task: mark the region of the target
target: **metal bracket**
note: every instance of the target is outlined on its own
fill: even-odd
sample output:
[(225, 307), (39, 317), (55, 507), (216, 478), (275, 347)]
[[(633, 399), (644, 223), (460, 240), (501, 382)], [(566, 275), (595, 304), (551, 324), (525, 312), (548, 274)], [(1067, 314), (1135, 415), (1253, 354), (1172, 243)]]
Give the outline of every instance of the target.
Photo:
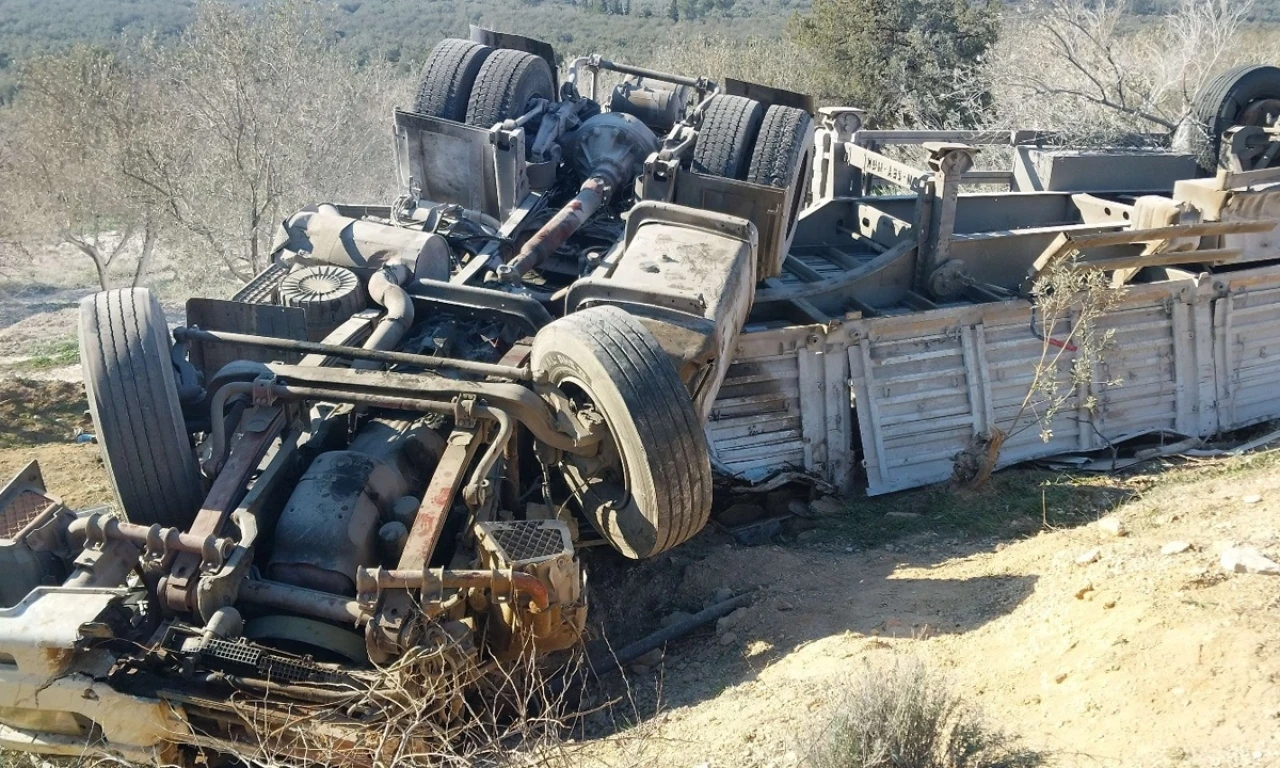
[(276, 397), (271, 388), (277, 383), (277, 377), (272, 373), (267, 373), (256, 377), (252, 383), (252, 390), (251, 394), (252, 404), (256, 407), (269, 407), (275, 403)]
[(464, 429), (475, 429), (477, 422), (474, 410), (478, 402), (476, 395), (472, 393), (466, 393), (453, 398), (455, 426)]

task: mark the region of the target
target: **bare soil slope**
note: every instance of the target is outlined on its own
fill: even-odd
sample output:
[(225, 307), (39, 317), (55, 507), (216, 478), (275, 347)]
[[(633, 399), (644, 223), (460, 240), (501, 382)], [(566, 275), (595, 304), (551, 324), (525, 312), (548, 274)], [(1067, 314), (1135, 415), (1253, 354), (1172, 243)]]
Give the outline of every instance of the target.
[[(650, 579), (633, 575), (612, 596), (597, 595), (597, 606), (614, 596), (633, 608), (632, 625), (642, 622), (652, 591), (628, 591), (649, 580), (676, 607), (694, 611), (715, 589), (756, 590), (755, 602), (710, 630), (669, 647), (663, 662), (634, 670), (610, 691), (625, 701), (618, 710), (642, 716), (633, 729), (596, 715), (599, 732), (616, 734), (583, 748), (584, 763), (734, 766), (799, 764), (827, 721), (844, 679), (865, 663), (897, 653), (914, 654), (947, 672), (962, 695), (983, 708), (996, 725), (1021, 734), (1027, 745), (1049, 751), (1059, 765), (1152, 766), (1280, 766), (1280, 576), (1224, 573), (1218, 553), (1231, 543), (1253, 545), (1274, 559), (1280, 556), (1280, 461), (1274, 453), (1249, 457), (1165, 468), (1127, 478), (1062, 479), (1031, 471), (1002, 472), (988, 488), (951, 504), (939, 503), (943, 488), (852, 504), (846, 513), (824, 516), (803, 540), (751, 549), (727, 544), (712, 533), (651, 569), (680, 572)], [(993, 512), (1005, 519), (1004, 537), (917, 534), (862, 550), (858, 539), (892, 539), (891, 529), (851, 520), (915, 506), (923, 497), (948, 521), (967, 507), (976, 527), (991, 525)], [(1019, 507), (1020, 490), (1043, 485), (1099, 504), (1092, 512), (1066, 499)], [(1108, 511), (1110, 497), (1127, 534), (1116, 537), (1085, 521)], [(890, 517), (920, 528), (929, 525), (929, 515), (919, 518)], [(1174, 555), (1160, 551), (1175, 541), (1190, 545)]]

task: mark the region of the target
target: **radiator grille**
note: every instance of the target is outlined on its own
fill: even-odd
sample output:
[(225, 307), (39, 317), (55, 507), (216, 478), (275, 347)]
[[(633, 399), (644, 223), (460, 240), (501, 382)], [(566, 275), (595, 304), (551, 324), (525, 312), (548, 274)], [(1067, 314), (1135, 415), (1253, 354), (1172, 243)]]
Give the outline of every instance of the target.
[(479, 526), (486, 544), (497, 555), (513, 565), (544, 560), (572, 552), (572, 546), (567, 527), (558, 521), (544, 520), (481, 523)]
[(24, 491), (0, 511), (0, 539), (12, 539), (52, 503), (52, 500), (41, 494), (34, 491)]
[(257, 275), (238, 292), (233, 296), (232, 301), (257, 304), (271, 304), (276, 303), (277, 291), (278, 286), (290, 270), (290, 265), (283, 262), (276, 262)]

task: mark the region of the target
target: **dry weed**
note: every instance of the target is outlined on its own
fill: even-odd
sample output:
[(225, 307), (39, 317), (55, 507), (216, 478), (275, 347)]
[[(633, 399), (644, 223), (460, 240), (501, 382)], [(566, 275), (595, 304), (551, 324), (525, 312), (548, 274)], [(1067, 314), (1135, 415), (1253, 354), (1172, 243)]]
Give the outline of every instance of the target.
[(869, 666), (852, 681), (825, 733), (808, 755), (808, 763), (816, 768), (1028, 768), (1044, 764), (1045, 755), (1020, 747), (1012, 737), (987, 725), (980, 715), (951, 690), (945, 680), (915, 659), (899, 658), (888, 664)]

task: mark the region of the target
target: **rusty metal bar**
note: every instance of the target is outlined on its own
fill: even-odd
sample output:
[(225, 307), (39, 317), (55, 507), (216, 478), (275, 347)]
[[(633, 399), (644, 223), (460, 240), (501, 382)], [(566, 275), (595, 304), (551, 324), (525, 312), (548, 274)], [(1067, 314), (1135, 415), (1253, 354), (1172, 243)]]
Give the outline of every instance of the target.
[(621, 64), (596, 56), (591, 56), (587, 61), (588, 66), (595, 68), (608, 70), (624, 74), (628, 74), (695, 88), (701, 90), (712, 90), (717, 87), (714, 82), (702, 77), (694, 77), (684, 76), (632, 65)]
[[(564, 413), (557, 415), (545, 401), (527, 387), (513, 383), (465, 381), (430, 375), (383, 372), (354, 372), (334, 369), (308, 368), (271, 364), (268, 369), (286, 383), (262, 384), (263, 391), (279, 399), (314, 399), (357, 404), (379, 405), (390, 408), (454, 414), (453, 399), (475, 396), (474, 414), (487, 419), (493, 410), (501, 410), (526, 426), (537, 439), (559, 450), (574, 451), (599, 442), (605, 430), (581, 422)], [(224, 386), (236, 388), (229, 392), (252, 393), (252, 382), (237, 382)]]
[(465, 477), (465, 471), (471, 462), (481, 442), (476, 430), (458, 428), (452, 432), (422, 499), (418, 513), (410, 530), (398, 565), (400, 569), (415, 569), (419, 572), (428, 565), (443, 529), (446, 519)]
[(532, 379), (530, 368), (505, 366), (455, 359), (399, 352), (358, 348), (315, 342), (219, 331), (215, 332), (196, 328), (176, 328), (173, 333), (178, 341), (192, 339), (204, 342), (231, 344), (360, 360), (413, 365), (431, 369), (452, 369), (480, 375), (527, 381)]
[(362, 624), (367, 619), (356, 600), (342, 596), (271, 581), (253, 579), (245, 581), (240, 587), (238, 597), (244, 602), (311, 616), (345, 624)]
[(121, 539), (146, 548), (151, 552), (183, 552), (202, 556), (207, 560), (227, 557), (236, 544), (231, 538), (211, 536), (202, 537), (173, 528), (158, 525), (144, 526), (126, 522), (109, 515), (96, 513), (84, 518), (83, 525), (88, 539), (102, 541), (110, 539)]
[[(198, 537), (215, 536), (221, 531), (231, 513), (246, 493), (249, 480), (273, 441), (285, 429), (286, 421), (283, 409), (268, 409), (270, 420), (261, 430), (244, 432), (237, 447), (215, 479), (209, 493), (188, 532)], [(199, 555), (183, 552), (178, 554), (164, 582), (161, 598), (172, 610), (186, 612), (194, 605), (193, 594), (201, 559)]]
[(517, 281), (526, 273), (541, 266), (545, 260), (564, 244), (609, 198), (610, 191), (609, 184), (600, 176), (593, 176), (583, 183), (578, 194), (572, 199), (549, 221), (523, 244), (519, 253), (508, 263), (499, 267), (497, 272), (505, 281)]
[(418, 590), (436, 587), (455, 589), (478, 588), (493, 588), (500, 591), (509, 589), (528, 595), (533, 606), (538, 610), (547, 609), (550, 599), (547, 587), (534, 575), (518, 571), (447, 569), (399, 569), (391, 570), (377, 568), (373, 569), (360, 569), (357, 578), (361, 593), (390, 589), (411, 589)]

